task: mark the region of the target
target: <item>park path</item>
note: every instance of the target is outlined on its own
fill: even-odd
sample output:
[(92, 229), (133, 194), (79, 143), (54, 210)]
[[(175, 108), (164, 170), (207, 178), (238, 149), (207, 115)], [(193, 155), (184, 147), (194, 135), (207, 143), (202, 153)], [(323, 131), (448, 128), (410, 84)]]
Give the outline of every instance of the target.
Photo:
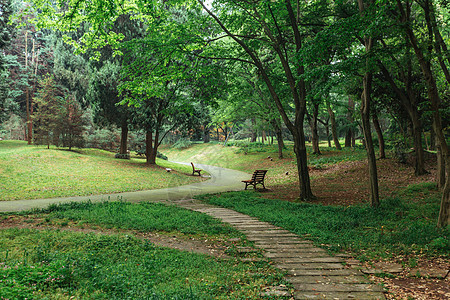
[[(245, 234), (248, 240), (253, 241), (257, 247), (263, 249), (263, 256), (273, 262), (275, 267), (287, 271), (287, 279), (293, 286), (295, 290), (293, 295), (293, 299), (351, 299), (366, 300), (385, 299), (382, 288), (369, 282), (359, 270), (345, 268), (341, 258), (329, 255), (325, 250), (314, 246), (312, 242), (307, 241), (288, 231), (244, 214), (228, 209), (202, 203), (196, 200), (185, 199), (171, 202), (175, 205), (198, 212), (204, 213), (230, 224)], [(286, 293), (283, 291), (275, 290), (273, 295)]]
[[(205, 181), (187, 185), (161, 189), (119, 193), (111, 194), (83, 196), (54, 198), (48, 199), (21, 200), (11, 201), (0, 201), (0, 212), (14, 212), (28, 210), (36, 208), (44, 208), (52, 204), (56, 204), (61, 203), (90, 201), (95, 202), (124, 200), (130, 202), (152, 201), (167, 202), (185, 199), (192, 199), (195, 195), (211, 193), (217, 193), (221, 192), (242, 190), (243, 186), (242, 180), (248, 179), (252, 176), (243, 172), (229, 169), (206, 165), (196, 164), (196, 167), (201, 169), (210, 174), (210, 179)], [(188, 165), (190, 163), (182, 163)]]
[(211, 179), (203, 182), (182, 186), (157, 190), (124, 193), (93, 196), (11, 201), (0, 202), (0, 212), (7, 212), (27, 210), (34, 208), (44, 208), (51, 204), (90, 200), (94, 202), (122, 200), (133, 202), (147, 201), (171, 204), (210, 215), (232, 225), (245, 234), (249, 240), (255, 242), (256, 246), (262, 249), (265, 257), (273, 262), (274, 266), (287, 271), (288, 277), (294, 288), (294, 299), (356, 299), (360, 300), (385, 299), (382, 288), (369, 283), (365, 277), (357, 270), (345, 268), (340, 257), (330, 256), (325, 250), (313, 246), (312, 242), (304, 240), (288, 231), (244, 214), (232, 210), (206, 204), (193, 200), (193, 196), (201, 194), (223, 192), (243, 189), (243, 185), (240, 181), (244, 179), (249, 179), (250, 175), (243, 172), (205, 165), (197, 165), (211, 175)]

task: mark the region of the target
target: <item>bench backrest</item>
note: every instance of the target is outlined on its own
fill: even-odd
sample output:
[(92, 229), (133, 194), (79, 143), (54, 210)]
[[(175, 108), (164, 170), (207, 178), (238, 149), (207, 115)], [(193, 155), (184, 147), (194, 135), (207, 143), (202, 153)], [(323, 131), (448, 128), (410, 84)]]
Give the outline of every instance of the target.
[(267, 172), (267, 170), (255, 170), (255, 171), (252, 176), (252, 181), (260, 181), (264, 180), (265, 175)]
[(192, 168), (195, 170), (194, 164), (191, 162)]

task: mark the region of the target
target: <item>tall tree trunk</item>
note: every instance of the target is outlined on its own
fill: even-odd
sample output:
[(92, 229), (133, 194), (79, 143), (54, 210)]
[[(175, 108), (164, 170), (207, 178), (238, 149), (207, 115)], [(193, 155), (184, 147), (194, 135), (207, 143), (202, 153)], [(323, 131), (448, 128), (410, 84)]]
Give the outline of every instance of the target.
[(252, 126), (251, 133), (251, 138), (250, 142), (254, 143), (255, 141), (256, 143), (257, 137), (256, 122), (255, 118), (252, 118), (251, 121)]
[(444, 158), (440, 149), (440, 147), (437, 147), (437, 155), (436, 153), (437, 159), (437, 166), (436, 181), (438, 189), (442, 190), (444, 188), (446, 180), (446, 176), (444, 164)]
[(272, 120), (272, 125), (274, 128), (277, 140), (278, 148), (278, 157), (281, 159), (283, 159), (283, 152), (284, 144), (281, 127), (276, 120)]
[(386, 158), (385, 151), (385, 143), (381, 127), (379, 122), (378, 117), (376, 112), (375, 111), (372, 115), (372, 119), (374, 126), (375, 130), (377, 134), (379, 145), (379, 157), (380, 159), (384, 159)]
[(128, 138), (128, 126), (127, 121), (124, 121), (122, 124), (121, 129), (121, 133), (120, 148), (119, 153), (122, 154), (126, 155), (127, 153), (128, 148), (127, 144)]
[(314, 103), (313, 112), (313, 113), (309, 121), (311, 129), (312, 135), (312, 142), (313, 154), (321, 155), (321, 154), (319, 146), (318, 124), (318, 117), (319, 103)]
[(337, 150), (342, 150), (342, 148), (340, 144), (339, 139), (337, 132), (337, 127), (335, 117), (335, 115), (329, 103), (327, 103), (327, 108), (330, 118), (331, 128), (333, 140), (335, 146)]
[(153, 134), (152, 130), (148, 130), (146, 133), (146, 163), (150, 165), (152, 165), (156, 164), (156, 152), (153, 146)]
[(307, 152), (305, 142), (305, 137), (303, 127), (299, 127), (298, 130), (294, 136), (294, 151), (296, 155), (296, 159), (299, 179), (300, 185), (300, 200), (314, 200), (315, 196), (312, 193), (310, 186), (310, 180), (308, 167), (307, 162)]
[(327, 139), (328, 147), (330, 148), (332, 147), (331, 142), (330, 128), (328, 127), (330, 127), (328, 123), (325, 126)]
[[(372, 87), (372, 74), (369, 70), (369, 62), (367, 58), (366, 65), (366, 72), (363, 79), (363, 88), (361, 108), (362, 123), (365, 145), (368, 158), (369, 176), (371, 195), (371, 205), (374, 207), (378, 207), (380, 203), (379, 198), (378, 178), (377, 171), (376, 160), (372, 137), (371, 133), (370, 118), (371, 91)], [(365, 36), (364, 39), (365, 52), (367, 53), (371, 51), (373, 44), (373, 38)], [(361, 15), (364, 15), (365, 7), (363, 0), (358, 0), (358, 4)]]
[[(29, 83), (27, 79), (26, 86), (26, 108), (27, 138), (28, 145), (32, 145), (32, 103), (30, 98)], [(25, 70), (28, 71), (28, 32), (29, 31), (25, 30), (25, 47), (24, 51), (25, 59)]]
[[(355, 145), (355, 136), (354, 131), (350, 126), (347, 130), (345, 138), (345, 147), (347, 148), (354, 147)], [(355, 109), (355, 103), (350, 95), (348, 98), (348, 103), (347, 120), (349, 124), (354, 124), (353, 113)]]
[(417, 176), (422, 175), (427, 173), (425, 168), (425, 164), (424, 151), (422, 143), (422, 133), (421, 135), (422, 128), (417, 110), (413, 108), (413, 112), (411, 113), (412, 125), (412, 131), (413, 141), (415, 152), (415, 175)]

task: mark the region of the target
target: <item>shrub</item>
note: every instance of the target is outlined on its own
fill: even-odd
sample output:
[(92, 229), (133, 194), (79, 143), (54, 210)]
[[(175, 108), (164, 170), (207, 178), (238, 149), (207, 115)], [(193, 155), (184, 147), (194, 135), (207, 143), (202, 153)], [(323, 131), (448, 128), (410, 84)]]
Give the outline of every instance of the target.
[(192, 143), (189, 139), (181, 138), (170, 147), (177, 149), (182, 149), (187, 148), (192, 145)]
[(119, 153), (115, 154), (115, 158), (120, 159), (130, 159), (130, 155), (128, 153), (124, 154)]

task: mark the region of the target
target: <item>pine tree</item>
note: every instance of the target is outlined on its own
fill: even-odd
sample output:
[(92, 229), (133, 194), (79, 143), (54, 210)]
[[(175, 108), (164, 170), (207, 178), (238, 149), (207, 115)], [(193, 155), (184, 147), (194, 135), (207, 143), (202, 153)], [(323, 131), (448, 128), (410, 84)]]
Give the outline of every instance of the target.
[(87, 124), (83, 111), (81, 109), (80, 105), (73, 96), (69, 96), (65, 101), (63, 108), (62, 113), (59, 120), (60, 125), (59, 128), (61, 129), (60, 134), (61, 139), (64, 147), (69, 147), (69, 151), (74, 147), (83, 147), (83, 133)]
[(33, 117), (34, 121), (34, 131), (35, 129), (34, 142), (36, 145), (43, 144), (47, 145), (48, 149), (52, 142), (55, 132), (60, 125), (59, 118), (61, 114), (62, 100), (63, 93), (57, 86), (53, 78), (54, 77), (47, 77), (40, 82), (41, 88), (37, 97), (33, 98), (36, 105), (36, 110)]

